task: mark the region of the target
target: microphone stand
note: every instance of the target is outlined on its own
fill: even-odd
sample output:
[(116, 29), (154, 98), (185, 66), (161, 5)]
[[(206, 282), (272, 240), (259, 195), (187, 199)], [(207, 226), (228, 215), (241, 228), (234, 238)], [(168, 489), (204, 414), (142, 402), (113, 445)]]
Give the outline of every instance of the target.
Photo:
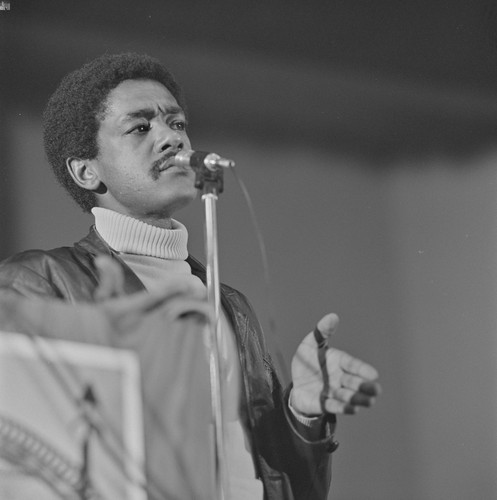
[(221, 334), (220, 311), (221, 306), (218, 255), (217, 215), (216, 211), (218, 196), (223, 190), (223, 168), (214, 168), (210, 169), (201, 163), (195, 170), (195, 187), (203, 192), (202, 198), (205, 210), (205, 243), (207, 274), (207, 296), (209, 304), (213, 307), (215, 320), (211, 325), (207, 341), (209, 360), (212, 414), (214, 423), (215, 482), (217, 500), (226, 500), (228, 493), (228, 480), (225, 445), (224, 440), (225, 433), (224, 418), (222, 406), (220, 359)]

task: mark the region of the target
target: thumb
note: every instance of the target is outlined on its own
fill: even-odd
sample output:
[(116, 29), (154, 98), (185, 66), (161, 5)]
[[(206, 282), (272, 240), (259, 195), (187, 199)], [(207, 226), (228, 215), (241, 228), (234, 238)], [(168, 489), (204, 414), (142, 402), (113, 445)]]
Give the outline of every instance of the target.
[(335, 333), (338, 327), (339, 323), (339, 317), (334, 313), (329, 313), (319, 320), (317, 324), (317, 328), (324, 338), (328, 338)]

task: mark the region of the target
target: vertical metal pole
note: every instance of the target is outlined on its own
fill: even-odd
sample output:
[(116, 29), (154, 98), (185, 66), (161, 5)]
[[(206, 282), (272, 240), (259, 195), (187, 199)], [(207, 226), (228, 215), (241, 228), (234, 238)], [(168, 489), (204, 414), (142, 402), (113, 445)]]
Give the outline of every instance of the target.
[(226, 453), (224, 441), (225, 431), (222, 403), (220, 368), (220, 355), (221, 335), (220, 310), (221, 306), (220, 297), (220, 287), (218, 257), (218, 247), (216, 205), (218, 198), (217, 193), (209, 192), (202, 195), (202, 200), (204, 201), (206, 222), (205, 231), (205, 240), (207, 267), (207, 288), (208, 300), (215, 312), (215, 323), (211, 327), (210, 335), (208, 340), (209, 352), (209, 361), (211, 384), (211, 396), (214, 425), (215, 465), (217, 499), (226, 500), (228, 493), (228, 476), (226, 466)]

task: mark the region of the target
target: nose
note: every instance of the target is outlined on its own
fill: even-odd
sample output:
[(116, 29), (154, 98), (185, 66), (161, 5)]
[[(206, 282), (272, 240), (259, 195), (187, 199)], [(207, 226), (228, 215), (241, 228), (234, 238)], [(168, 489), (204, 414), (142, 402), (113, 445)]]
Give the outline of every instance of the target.
[(172, 129), (166, 125), (162, 126), (164, 127), (160, 127), (160, 131), (156, 140), (155, 147), (156, 153), (161, 153), (166, 151), (170, 149), (180, 150), (184, 148), (184, 140), (182, 134), (178, 131)]

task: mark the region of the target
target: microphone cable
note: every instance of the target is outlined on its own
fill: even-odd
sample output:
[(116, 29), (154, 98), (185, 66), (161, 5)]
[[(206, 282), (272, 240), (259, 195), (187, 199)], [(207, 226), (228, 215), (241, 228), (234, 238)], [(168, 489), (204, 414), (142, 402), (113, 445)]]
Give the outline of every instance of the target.
[(291, 380), (290, 375), (281, 347), (281, 340), (278, 335), (274, 309), (273, 294), (273, 289), (264, 237), (260, 227), (253, 203), (247, 187), (233, 165), (230, 169), (242, 193), (246, 203), (255, 234), (261, 260), (267, 307), (269, 330), (277, 363), (285, 386), (289, 384)]
[[(269, 265), (264, 237), (259, 225), (254, 206), (247, 188), (234, 166), (229, 167), (244, 196), (249, 212), (258, 244), (263, 270), (264, 282), (268, 308), (268, 320), (270, 332), (276, 359), (284, 382), (283, 386), (287, 387), (291, 381), (290, 373), (281, 349), (281, 340), (278, 334), (277, 329), (274, 311), (273, 292), (272, 282), (270, 274)], [(312, 468), (309, 463), (310, 482), (310, 486), (305, 498), (309, 498), (312, 493), (312, 485), (317, 481), (320, 470), (325, 459), (324, 457)]]

